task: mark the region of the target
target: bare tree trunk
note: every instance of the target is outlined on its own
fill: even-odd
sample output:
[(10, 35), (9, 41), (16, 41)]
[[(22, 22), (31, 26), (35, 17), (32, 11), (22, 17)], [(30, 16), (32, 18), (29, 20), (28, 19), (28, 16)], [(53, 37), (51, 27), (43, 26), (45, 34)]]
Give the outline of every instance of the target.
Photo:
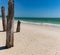
[(21, 22), (18, 20), (17, 24), (17, 28), (16, 32), (20, 32), (20, 26)]
[(7, 30), (6, 35), (7, 33), (6, 40), (6, 47), (9, 48), (14, 46), (14, 0), (9, 0), (8, 3), (9, 1), (8, 6), (8, 12), (7, 25)]
[(7, 20), (5, 16), (5, 7), (3, 6), (1, 7), (2, 19), (3, 31), (6, 31), (7, 25)]

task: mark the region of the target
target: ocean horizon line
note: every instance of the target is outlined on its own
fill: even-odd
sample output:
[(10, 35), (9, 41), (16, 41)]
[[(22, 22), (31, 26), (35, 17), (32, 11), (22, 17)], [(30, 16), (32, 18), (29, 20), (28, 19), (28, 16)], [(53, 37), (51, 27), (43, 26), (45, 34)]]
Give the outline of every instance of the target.
[[(14, 18), (60, 18), (60, 17), (23, 17), (19, 16), (21, 17), (17, 16), (14, 16)], [(0, 17), (2, 17), (1, 15)], [(6, 17), (7, 17), (7, 16), (6, 15)]]

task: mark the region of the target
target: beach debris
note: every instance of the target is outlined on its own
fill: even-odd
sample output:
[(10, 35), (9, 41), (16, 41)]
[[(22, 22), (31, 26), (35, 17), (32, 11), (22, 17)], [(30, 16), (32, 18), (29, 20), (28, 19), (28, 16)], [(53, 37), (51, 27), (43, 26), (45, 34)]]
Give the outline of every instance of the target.
[(16, 32), (20, 32), (20, 25), (21, 23), (18, 19), (17, 26)]
[(1, 7), (2, 19), (3, 31), (6, 31), (7, 25), (7, 20), (5, 14), (5, 7), (3, 6)]
[(13, 47), (14, 45), (14, 0), (8, 0), (8, 16), (7, 21), (7, 25), (6, 38), (6, 47), (9, 48)]

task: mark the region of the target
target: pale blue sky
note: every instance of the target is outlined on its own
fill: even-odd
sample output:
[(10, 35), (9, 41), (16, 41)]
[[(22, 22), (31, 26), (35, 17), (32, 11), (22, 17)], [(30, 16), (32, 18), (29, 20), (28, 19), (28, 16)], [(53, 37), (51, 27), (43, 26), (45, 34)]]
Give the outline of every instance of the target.
[[(24, 17), (60, 17), (60, 0), (15, 0), (15, 16)], [(0, 0), (0, 16), (1, 14), (1, 7), (2, 5), (5, 6), (6, 10), (5, 8), (6, 11), (6, 15), (7, 15), (8, 9), (7, 10), (8, 4), (8, 0)]]

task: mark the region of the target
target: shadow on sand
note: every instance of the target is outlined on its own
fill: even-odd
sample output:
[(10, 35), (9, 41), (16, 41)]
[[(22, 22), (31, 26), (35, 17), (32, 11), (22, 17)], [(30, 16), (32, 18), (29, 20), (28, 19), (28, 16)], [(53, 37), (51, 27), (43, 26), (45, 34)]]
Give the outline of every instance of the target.
[(1, 45), (0, 50), (4, 50), (7, 49), (6, 46), (2, 46)]
[(6, 31), (0, 30), (0, 32), (4, 32)]
[(16, 30), (14, 33), (20, 33), (22, 31), (17, 32)]

